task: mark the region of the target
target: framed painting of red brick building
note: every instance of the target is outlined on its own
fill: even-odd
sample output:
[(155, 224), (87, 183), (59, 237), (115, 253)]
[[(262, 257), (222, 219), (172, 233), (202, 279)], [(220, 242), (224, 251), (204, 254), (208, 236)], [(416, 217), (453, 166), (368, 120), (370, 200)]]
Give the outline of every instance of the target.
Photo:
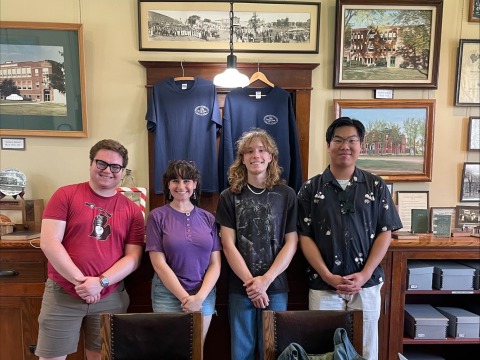
[(343, 116), (358, 119), (364, 124), (366, 131), (365, 137), (361, 145), (362, 149), (357, 162), (358, 167), (376, 174), (389, 182), (408, 181), (431, 181), (432, 177), (433, 139), (435, 100), (403, 100), (334, 100), (334, 114), (336, 118)]
[(87, 128), (83, 42), (82, 24), (46, 23), (14, 22), (1, 21), (0, 26), (0, 135), (28, 136), (77, 137), (87, 137)]
[(426, 88), (437, 89), (443, 4), (443, 0), (337, 0), (334, 65), (334, 76), (333, 87), (338, 88)]

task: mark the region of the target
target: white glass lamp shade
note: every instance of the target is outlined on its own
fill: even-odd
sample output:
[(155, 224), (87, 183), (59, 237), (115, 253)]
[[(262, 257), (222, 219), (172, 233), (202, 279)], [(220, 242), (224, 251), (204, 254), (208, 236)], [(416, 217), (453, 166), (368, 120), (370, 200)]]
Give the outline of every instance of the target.
[(224, 72), (219, 74), (214, 77), (214, 84), (222, 88), (227, 88), (244, 87), (249, 84), (249, 78), (245, 75), (240, 73), (236, 68), (236, 55), (228, 55), (227, 60), (227, 68)]

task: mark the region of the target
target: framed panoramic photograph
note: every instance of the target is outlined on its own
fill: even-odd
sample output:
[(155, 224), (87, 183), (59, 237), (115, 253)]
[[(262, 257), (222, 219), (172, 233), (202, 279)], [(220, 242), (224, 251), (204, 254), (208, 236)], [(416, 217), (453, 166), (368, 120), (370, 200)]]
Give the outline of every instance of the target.
[(480, 209), (478, 206), (456, 206), (456, 219), (455, 228), (462, 228), (463, 226), (472, 227), (480, 226), (480, 219), (479, 215)]
[(334, 58), (334, 88), (437, 88), (442, 18), (443, 0), (422, 0), (403, 2), (396, 0), (338, 0), (336, 10), (335, 51)]
[(429, 209), (429, 191), (397, 191), (397, 207), (398, 211), (403, 227), (403, 231), (410, 231), (411, 229), (412, 218), (411, 217), (412, 209)]
[(460, 202), (480, 202), (480, 163), (465, 162), (463, 166), (462, 176), (461, 183), (461, 189)]
[(433, 229), (433, 221), (436, 215), (450, 215), (451, 217), (451, 222), (450, 227), (451, 229), (455, 228), (455, 215), (456, 211), (455, 207), (431, 207), (430, 210), (430, 230), (432, 233)]
[(15, 136), (87, 137), (87, 125), (82, 24), (14, 22), (1, 21), (0, 29), (0, 135)]
[(478, 65), (480, 57), (480, 39), (460, 39), (457, 60), (456, 87), (455, 92), (455, 106), (480, 106), (480, 72), (478, 68)]
[(468, 148), (467, 148), (469, 151), (480, 150), (480, 117), (470, 117), (469, 119), (468, 140)]
[[(138, 0), (139, 50), (162, 51), (189, 51), (230, 52), (230, 3), (226, 1), (207, 2), (203, 1), (158, 1)], [(284, 53), (319, 53), (320, 3), (243, 1), (233, 3), (233, 40), (235, 52)]]
[(388, 182), (409, 181), (431, 181), (432, 177), (433, 139), (435, 100), (405, 100), (334, 100), (334, 118), (345, 116), (360, 120), (366, 128), (366, 132), (361, 151), (357, 162), (357, 166), (380, 176)]
[(469, 0), (469, 4), (468, 21), (471, 22), (480, 22), (480, 0)]

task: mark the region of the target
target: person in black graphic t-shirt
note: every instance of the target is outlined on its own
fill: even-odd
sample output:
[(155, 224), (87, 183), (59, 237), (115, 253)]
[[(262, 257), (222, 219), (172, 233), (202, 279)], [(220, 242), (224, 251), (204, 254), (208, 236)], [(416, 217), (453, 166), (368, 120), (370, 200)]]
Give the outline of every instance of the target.
[(280, 177), (281, 169), (278, 164), (278, 151), (275, 141), (265, 130), (255, 129), (243, 134), (237, 143), (237, 157), (229, 169), (229, 177), (230, 187), (221, 193), (215, 219), (220, 225), (221, 237), (224, 253), (230, 266), (229, 279), (229, 317), (231, 332), (231, 360), (254, 360), (256, 348), (263, 360), (262, 313), (263, 309), (276, 310), (286, 310), (288, 286), (285, 272), (297, 248), (298, 237), (296, 231), (297, 205), (295, 191), (284, 184)]

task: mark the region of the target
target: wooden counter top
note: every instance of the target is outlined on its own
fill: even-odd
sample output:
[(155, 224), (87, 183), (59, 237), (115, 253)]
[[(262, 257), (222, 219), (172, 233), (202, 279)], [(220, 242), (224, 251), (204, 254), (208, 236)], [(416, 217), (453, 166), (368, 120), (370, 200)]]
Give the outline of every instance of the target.
[(459, 248), (472, 247), (472, 251), (475, 248), (480, 251), (480, 238), (470, 236), (468, 237), (460, 237), (440, 238), (436, 238), (430, 235), (420, 236), (420, 239), (416, 240), (400, 240), (394, 239), (390, 246), (390, 250), (394, 251), (397, 250), (404, 250), (407, 248), (443, 248), (451, 249), (455, 248)]
[(39, 246), (40, 248), (40, 241), (38, 237), (37, 239), (29, 240), (15, 240), (11, 241), (5, 240), (0, 240), (0, 249), (4, 248), (5, 249), (16, 249), (29, 248), (27, 249), (38, 248), (40, 251)]

